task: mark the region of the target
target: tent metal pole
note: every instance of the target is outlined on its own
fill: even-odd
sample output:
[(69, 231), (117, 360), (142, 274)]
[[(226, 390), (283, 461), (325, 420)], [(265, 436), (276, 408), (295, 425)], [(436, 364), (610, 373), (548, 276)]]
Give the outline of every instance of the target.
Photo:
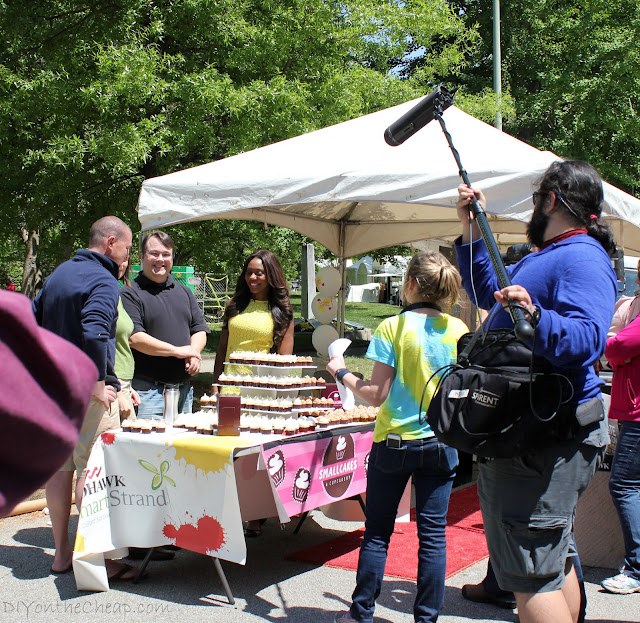
[(346, 294), (346, 259), (341, 256), (339, 265), (340, 269), (341, 286), (338, 295), (339, 299), (338, 303), (339, 311), (338, 321), (339, 327), (338, 329), (339, 337), (344, 337), (345, 327), (345, 316)]
[(340, 249), (340, 256), (339, 260), (341, 285), (339, 295), (338, 333), (340, 338), (344, 337), (345, 327), (345, 310), (346, 298), (345, 294), (346, 286), (346, 266), (345, 249), (345, 233), (346, 223), (344, 219), (340, 223), (340, 237), (339, 241)]
[(339, 235), (339, 255), (341, 283), (341, 288), (338, 294), (339, 305), (338, 316), (338, 331), (339, 337), (344, 337), (346, 317), (345, 309), (346, 301), (346, 258), (345, 254), (346, 240), (346, 225), (358, 204), (358, 202), (352, 202), (340, 220)]

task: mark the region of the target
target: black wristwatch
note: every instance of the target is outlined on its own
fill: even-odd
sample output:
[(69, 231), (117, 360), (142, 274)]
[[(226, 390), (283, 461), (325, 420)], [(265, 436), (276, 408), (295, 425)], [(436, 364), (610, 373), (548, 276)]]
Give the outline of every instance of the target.
[(334, 376), (334, 378), (338, 381), (342, 383), (342, 381), (345, 375), (350, 373), (350, 370), (346, 369), (347, 368), (343, 368), (338, 370)]

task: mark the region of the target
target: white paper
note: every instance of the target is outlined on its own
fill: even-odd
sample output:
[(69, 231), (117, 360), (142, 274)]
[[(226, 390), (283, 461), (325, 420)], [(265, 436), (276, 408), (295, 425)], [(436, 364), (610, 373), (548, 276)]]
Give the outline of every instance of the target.
[(344, 353), (351, 344), (351, 340), (347, 338), (340, 338), (333, 341), (328, 347), (329, 358), (336, 356), (343, 356)]
[[(336, 380), (337, 387), (342, 404), (342, 408), (346, 411), (355, 408), (355, 398), (353, 393), (350, 389), (345, 387), (342, 383)], [(342, 356), (351, 343), (351, 340), (347, 338), (339, 338), (331, 343), (328, 348), (329, 357)]]

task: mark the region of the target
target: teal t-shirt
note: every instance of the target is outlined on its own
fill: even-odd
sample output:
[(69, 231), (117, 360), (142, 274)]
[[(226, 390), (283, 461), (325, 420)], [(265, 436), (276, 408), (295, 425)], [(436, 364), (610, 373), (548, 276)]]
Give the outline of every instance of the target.
[[(418, 439), (434, 436), (427, 422), (419, 423), (419, 408), (424, 387), (435, 371), (456, 361), (458, 339), (469, 330), (462, 321), (445, 313), (437, 318), (409, 311), (383, 321), (375, 332), (366, 354), (367, 358), (393, 367), (396, 371), (389, 392), (378, 413), (374, 431), (374, 442), (382, 442), (389, 433), (399, 434), (404, 439)], [(435, 376), (426, 391), (423, 402), (423, 414), (429, 404), (437, 384)]]

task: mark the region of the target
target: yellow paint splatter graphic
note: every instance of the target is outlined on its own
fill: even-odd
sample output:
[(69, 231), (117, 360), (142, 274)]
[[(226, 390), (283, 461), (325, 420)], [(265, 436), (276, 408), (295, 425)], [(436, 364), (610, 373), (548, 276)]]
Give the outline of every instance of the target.
[(175, 461), (179, 461), (183, 459), (186, 463), (194, 466), (196, 470), (200, 469), (205, 473), (223, 471), (232, 465), (232, 452), (237, 447), (244, 447), (252, 444), (237, 437), (200, 436), (174, 440), (168, 444), (176, 449)]
[(78, 532), (76, 535), (74, 550), (74, 553), (81, 553), (86, 551), (85, 548), (85, 539), (83, 535)]

